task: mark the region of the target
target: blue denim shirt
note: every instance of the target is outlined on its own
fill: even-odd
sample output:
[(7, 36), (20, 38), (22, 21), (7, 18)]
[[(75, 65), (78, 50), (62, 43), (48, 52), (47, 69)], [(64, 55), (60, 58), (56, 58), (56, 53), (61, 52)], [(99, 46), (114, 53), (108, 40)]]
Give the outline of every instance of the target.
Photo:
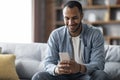
[[(86, 70), (86, 74), (89, 74), (96, 70), (103, 70), (104, 68), (105, 59), (104, 48), (104, 39), (102, 33), (97, 28), (86, 24), (82, 24), (82, 32), (80, 33), (81, 47), (80, 49), (82, 57), (83, 63), (86, 67), (87, 71)], [(71, 37), (69, 33), (68, 28), (65, 26), (58, 28), (52, 31), (48, 40), (48, 45), (47, 54), (45, 60), (45, 70), (50, 73), (50, 74), (55, 75), (54, 72), (54, 70), (60, 59), (59, 54), (59, 52), (68, 52), (71, 59), (73, 59), (73, 49)]]

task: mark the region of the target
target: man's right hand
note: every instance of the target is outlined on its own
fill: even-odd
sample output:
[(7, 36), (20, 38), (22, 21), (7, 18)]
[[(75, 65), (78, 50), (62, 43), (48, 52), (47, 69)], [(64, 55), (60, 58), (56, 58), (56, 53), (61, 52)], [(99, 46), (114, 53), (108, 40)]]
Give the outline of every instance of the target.
[(70, 74), (71, 72), (70, 68), (70, 64), (66, 62), (69, 62), (67, 61), (63, 61), (59, 62), (55, 69), (55, 74), (59, 74), (57, 75), (64, 74)]

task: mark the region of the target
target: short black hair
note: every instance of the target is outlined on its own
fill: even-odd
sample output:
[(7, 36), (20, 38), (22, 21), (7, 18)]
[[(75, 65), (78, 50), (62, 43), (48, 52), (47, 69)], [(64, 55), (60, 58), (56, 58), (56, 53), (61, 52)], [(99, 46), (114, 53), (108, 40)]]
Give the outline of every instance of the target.
[(83, 13), (83, 11), (81, 3), (77, 1), (69, 1), (66, 3), (65, 4), (63, 7), (63, 8), (67, 7), (71, 8), (76, 7), (79, 9), (80, 13)]

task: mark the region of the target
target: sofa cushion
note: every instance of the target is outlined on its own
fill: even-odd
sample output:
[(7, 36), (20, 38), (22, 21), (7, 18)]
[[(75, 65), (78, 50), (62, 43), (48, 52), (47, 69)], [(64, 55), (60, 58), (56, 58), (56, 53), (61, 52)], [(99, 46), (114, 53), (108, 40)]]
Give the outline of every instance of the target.
[(120, 46), (116, 45), (106, 45), (105, 47), (105, 51), (106, 57), (105, 58), (106, 62), (120, 62)]
[(0, 54), (0, 80), (18, 80), (18, 76), (16, 72), (15, 65), (15, 55), (11, 54)]
[(106, 61), (104, 70), (112, 79), (113, 80), (120, 80), (120, 63), (118, 62), (107, 62)]
[(41, 55), (40, 46), (35, 46), (35, 44), (31, 45), (33, 44), (26, 44), (28, 45), (24, 44), (26, 45), (17, 45), (15, 48), (14, 54), (15, 54), (17, 59), (22, 59), (26, 58), (36, 60), (40, 60), (41, 59)]
[(17, 72), (21, 80), (22, 79), (31, 79), (34, 74), (39, 71), (43, 71), (44, 69), (42, 61), (41, 62), (36, 60), (28, 59), (17, 59), (16, 62), (16, 66)]

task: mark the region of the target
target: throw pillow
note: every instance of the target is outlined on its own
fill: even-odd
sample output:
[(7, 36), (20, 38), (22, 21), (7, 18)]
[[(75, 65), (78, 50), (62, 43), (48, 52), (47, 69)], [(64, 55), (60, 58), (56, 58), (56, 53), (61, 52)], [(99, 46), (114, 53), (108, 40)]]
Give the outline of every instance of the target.
[(13, 54), (0, 54), (0, 80), (19, 80), (18, 77), (17, 72), (16, 74), (15, 61), (15, 55)]

